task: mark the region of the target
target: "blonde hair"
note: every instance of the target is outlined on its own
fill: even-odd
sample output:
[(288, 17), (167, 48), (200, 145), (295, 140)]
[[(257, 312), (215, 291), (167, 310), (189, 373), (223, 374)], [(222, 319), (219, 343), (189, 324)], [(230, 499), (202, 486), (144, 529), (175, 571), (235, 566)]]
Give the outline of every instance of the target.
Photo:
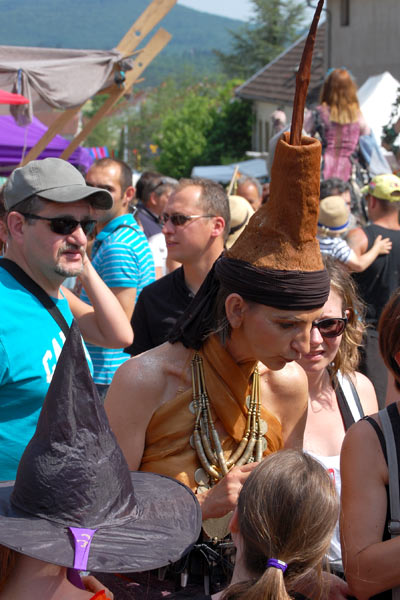
[(357, 87), (349, 72), (345, 68), (333, 70), (326, 80), (321, 91), (320, 100), (320, 104), (329, 106), (330, 112), (330, 120), (342, 124), (346, 124), (356, 122), (360, 114), (360, 108), (357, 96)]
[(357, 367), (359, 362), (359, 346), (361, 345), (365, 326), (363, 321), (365, 310), (365, 305), (359, 296), (353, 279), (348, 271), (343, 264), (329, 256), (323, 257), (324, 264), (330, 278), (331, 288), (338, 294), (342, 301), (343, 311), (347, 310), (347, 325), (344, 331), (338, 351), (329, 370), (332, 378), (340, 369), (342, 374), (347, 375), (353, 374)]
[[(338, 515), (338, 500), (334, 485), (326, 469), (312, 457), (302, 452), (294, 450), (282, 450), (269, 456), (259, 464), (249, 476), (240, 493), (238, 503), (238, 523), (240, 535), (243, 541), (244, 560), (247, 570), (254, 575), (254, 579), (227, 587), (222, 600), (286, 600), (298, 581), (317, 567), (321, 573), (322, 560), (328, 548)], [(288, 564), (286, 572), (273, 567), (267, 568), (267, 562), (270, 557), (281, 560)]]

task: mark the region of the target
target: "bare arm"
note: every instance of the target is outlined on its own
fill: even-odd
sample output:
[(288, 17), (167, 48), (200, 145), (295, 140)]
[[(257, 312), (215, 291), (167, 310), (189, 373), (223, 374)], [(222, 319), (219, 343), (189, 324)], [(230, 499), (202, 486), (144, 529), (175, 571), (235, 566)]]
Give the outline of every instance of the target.
[(111, 292), (115, 295), (123, 309), (129, 321), (131, 320), (135, 304), (136, 298), (136, 288), (120, 287), (111, 287)]
[(351, 271), (357, 272), (361, 272), (368, 268), (380, 254), (388, 254), (393, 246), (390, 238), (384, 238), (380, 235), (378, 235), (374, 242), (373, 246), (366, 252), (358, 256), (352, 249), (349, 259), (345, 262), (346, 266), (350, 268)]
[(86, 292), (93, 306), (91, 306), (82, 301), (68, 289), (63, 288), (63, 292), (69, 303), (70, 308), (79, 325), (83, 338), (88, 342), (105, 348), (122, 348), (133, 342), (133, 332), (129, 320), (117, 299), (112, 292), (99, 276), (88, 258), (86, 256), (83, 271), (79, 277)]
[(110, 424), (129, 466), (130, 470), (139, 470), (145, 446), (145, 437), (147, 428), (153, 413), (157, 406), (153, 396), (157, 394), (157, 375), (150, 380), (146, 375), (146, 366), (140, 358), (134, 358), (125, 362), (119, 367), (114, 376), (105, 400), (105, 408)]
[(400, 538), (382, 542), (385, 524), (387, 505), (386, 486), (388, 476), (387, 469), (378, 438), (371, 425), (364, 421), (360, 421), (351, 427), (345, 436), (341, 456), (341, 474), (342, 484), (341, 499), (342, 503), (341, 518), (341, 532), (344, 569), (351, 594), (362, 600), (367, 599), (376, 594), (400, 585), (400, 564), (398, 558), (400, 550)]
[(358, 227), (351, 230), (347, 235), (346, 240), (351, 249), (359, 256), (360, 256), (366, 252), (368, 248), (368, 239), (363, 229)]

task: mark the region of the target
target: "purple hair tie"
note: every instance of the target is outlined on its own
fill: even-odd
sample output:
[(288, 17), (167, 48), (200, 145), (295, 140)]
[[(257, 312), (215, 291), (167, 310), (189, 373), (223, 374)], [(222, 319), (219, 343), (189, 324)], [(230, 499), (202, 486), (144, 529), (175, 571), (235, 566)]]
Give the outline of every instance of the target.
[(287, 568), (288, 564), (283, 561), (278, 559), (273, 558), (269, 558), (267, 562), (267, 568), (269, 567), (273, 567), (282, 570), (282, 572), (285, 572)]

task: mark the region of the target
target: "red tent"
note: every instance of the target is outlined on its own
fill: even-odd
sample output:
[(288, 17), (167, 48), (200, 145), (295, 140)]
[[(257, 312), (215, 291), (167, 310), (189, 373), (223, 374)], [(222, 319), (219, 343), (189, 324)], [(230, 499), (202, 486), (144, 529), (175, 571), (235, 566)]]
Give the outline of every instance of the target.
[(0, 104), (6, 104), (15, 105), (28, 104), (29, 100), (20, 94), (12, 93), (0, 89)]

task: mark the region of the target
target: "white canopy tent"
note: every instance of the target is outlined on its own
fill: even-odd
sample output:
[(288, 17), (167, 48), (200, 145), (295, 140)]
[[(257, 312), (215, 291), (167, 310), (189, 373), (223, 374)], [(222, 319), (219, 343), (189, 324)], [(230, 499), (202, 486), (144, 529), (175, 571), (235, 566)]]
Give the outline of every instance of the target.
[(378, 145), (380, 145), (383, 132), (383, 127), (389, 123), (393, 108), (393, 103), (395, 102), (400, 85), (400, 82), (393, 77), (388, 71), (371, 77), (358, 89), (358, 96), (361, 109), (366, 121), (371, 128), (375, 136)]

